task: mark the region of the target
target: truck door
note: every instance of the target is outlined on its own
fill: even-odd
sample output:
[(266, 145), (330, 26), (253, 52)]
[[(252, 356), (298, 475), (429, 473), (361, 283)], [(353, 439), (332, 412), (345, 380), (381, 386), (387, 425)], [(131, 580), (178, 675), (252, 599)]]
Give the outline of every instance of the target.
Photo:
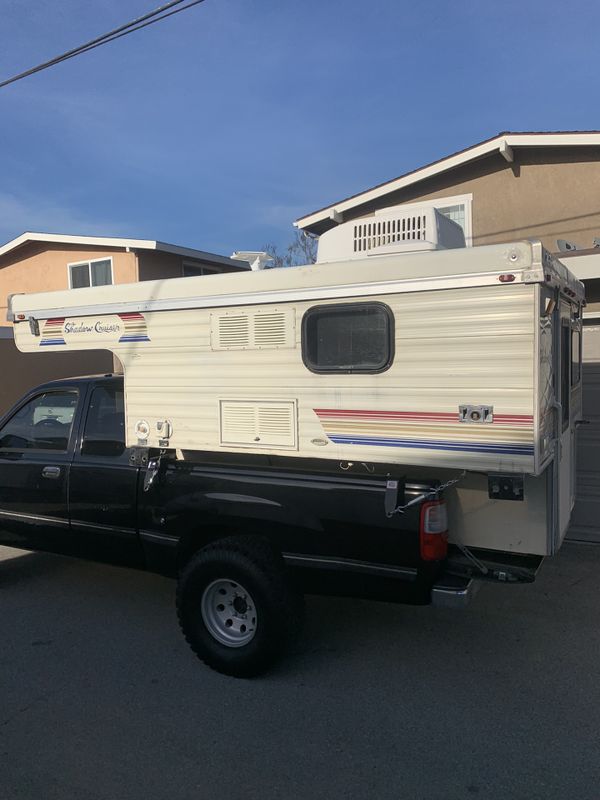
[(135, 566), (142, 564), (142, 552), (137, 533), (137, 494), (138, 468), (129, 463), (130, 450), (125, 446), (124, 399), (122, 383), (113, 380), (92, 385), (81, 438), (76, 448), (71, 469), (69, 496), (69, 512), (72, 531), (81, 555), (96, 559)]
[(16, 409), (0, 428), (0, 543), (11, 546), (60, 552), (69, 551), (69, 529), (67, 495), (70, 463), (78, 405), (79, 393), (77, 387), (43, 391), (29, 398)]

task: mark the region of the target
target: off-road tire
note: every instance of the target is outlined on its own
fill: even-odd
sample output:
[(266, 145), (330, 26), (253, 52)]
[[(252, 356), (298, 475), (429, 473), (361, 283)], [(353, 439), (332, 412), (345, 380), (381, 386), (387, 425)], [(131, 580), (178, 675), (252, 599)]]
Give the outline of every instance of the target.
[[(282, 557), (267, 540), (259, 536), (233, 536), (213, 542), (193, 555), (181, 573), (178, 581), (176, 601), (179, 624), (190, 647), (204, 663), (219, 672), (236, 677), (249, 678), (265, 672), (283, 653), (300, 629), (302, 621), (302, 599), (290, 580)], [(256, 625), (253, 638), (242, 646), (230, 646), (217, 640), (205, 623), (201, 610), (203, 596), (213, 582), (223, 580), (237, 582), (244, 587), (252, 598), (256, 611)]]

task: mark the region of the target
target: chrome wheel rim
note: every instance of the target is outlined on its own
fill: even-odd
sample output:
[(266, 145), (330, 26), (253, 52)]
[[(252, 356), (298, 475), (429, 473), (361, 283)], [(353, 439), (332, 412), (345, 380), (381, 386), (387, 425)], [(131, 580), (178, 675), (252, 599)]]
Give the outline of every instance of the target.
[(210, 634), (220, 643), (230, 647), (240, 647), (249, 643), (254, 637), (256, 630), (257, 617), (255, 604), (252, 597), (240, 583), (227, 579), (217, 579), (207, 586), (203, 593), (201, 601), (201, 612), (204, 623)]

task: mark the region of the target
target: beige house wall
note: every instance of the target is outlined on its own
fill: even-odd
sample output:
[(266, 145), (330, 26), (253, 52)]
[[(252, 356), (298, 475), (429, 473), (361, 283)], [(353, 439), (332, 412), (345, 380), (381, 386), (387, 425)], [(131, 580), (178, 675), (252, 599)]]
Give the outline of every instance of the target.
[(480, 245), (526, 238), (539, 238), (552, 253), (557, 250), (556, 239), (561, 238), (573, 240), (582, 247), (591, 247), (593, 237), (600, 236), (600, 153), (597, 148), (571, 148), (549, 149), (537, 148), (519, 148), (514, 151), (515, 161), (511, 165), (498, 153), (422, 182), (417, 185), (386, 194), (374, 202), (360, 206), (344, 215), (344, 220), (367, 215), (378, 209), (399, 204), (472, 193), (473, 245)]
[(7, 298), (11, 293), (63, 290), (69, 287), (68, 264), (111, 257), (114, 283), (126, 283), (135, 282), (138, 278), (137, 258), (135, 253), (111, 248), (102, 248), (84, 249), (74, 246), (32, 242), (0, 258), (0, 312), (2, 324), (6, 318)]

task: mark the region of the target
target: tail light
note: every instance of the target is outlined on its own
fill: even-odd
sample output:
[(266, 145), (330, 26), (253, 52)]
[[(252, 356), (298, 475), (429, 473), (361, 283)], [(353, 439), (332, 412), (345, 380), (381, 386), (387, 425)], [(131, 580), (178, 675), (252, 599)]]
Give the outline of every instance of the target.
[(420, 556), (425, 561), (436, 561), (445, 559), (447, 554), (448, 536), (447, 513), (445, 500), (437, 500), (423, 503), (420, 514)]

